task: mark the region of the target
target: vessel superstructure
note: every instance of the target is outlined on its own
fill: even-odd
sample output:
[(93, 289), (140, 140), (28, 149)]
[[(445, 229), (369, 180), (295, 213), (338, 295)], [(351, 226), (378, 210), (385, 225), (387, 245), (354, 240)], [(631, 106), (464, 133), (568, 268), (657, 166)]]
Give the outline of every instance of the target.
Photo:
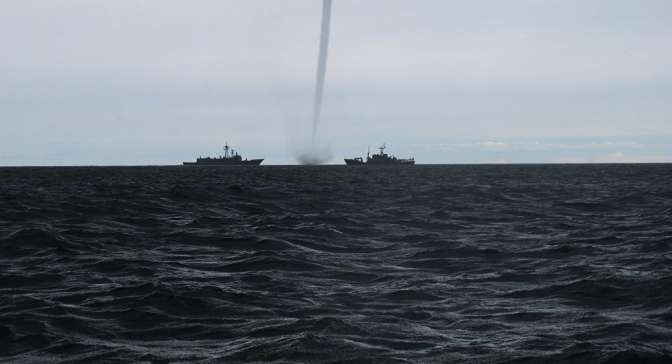
[(183, 165), (244, 165), (257, 166), (261, 164), (264, 159), (244, 159), (232, 148), (226, 143), (223, 149), (224, 151), (224, 155), (217, 157), (201, 157), (197, 158), (196, 162), (184, 162)]
[(384, 144), (378, 148), (379, 153), (375, 154), (371, 154), (369, 150), (365, 161), (362, 157), (358, 157), (349, 159), (344, 159), (346, 165), (415, 165), (415, 162), (414, 158), (398, 158), (392, 155), (385, 153), (386, 145)]

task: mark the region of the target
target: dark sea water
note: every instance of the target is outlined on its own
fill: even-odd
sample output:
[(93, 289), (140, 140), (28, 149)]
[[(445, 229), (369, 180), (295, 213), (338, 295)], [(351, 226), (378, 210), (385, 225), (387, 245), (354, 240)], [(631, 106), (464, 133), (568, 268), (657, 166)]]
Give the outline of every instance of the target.
[(524, 166), (420, 166), (404, 168), (295, 167), (217, 168), (148, 167), (130, 168), (40, 168), (0, 169), (0, 362), (238, 362), (519, 363), (579, 362), (634, 363), (672, 362), (672, 165)]

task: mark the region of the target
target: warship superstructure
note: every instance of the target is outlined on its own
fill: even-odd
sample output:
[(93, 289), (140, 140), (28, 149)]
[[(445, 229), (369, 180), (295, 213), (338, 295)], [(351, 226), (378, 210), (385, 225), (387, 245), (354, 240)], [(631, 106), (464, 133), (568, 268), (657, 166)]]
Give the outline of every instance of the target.
[(362, 157), (358, 157), (350, 159), (344, 159), (347, 166), (348, 165), (414, 165), (415, 163), (414, 158), (403, 159), (384, 153), (386, 146), (384, 143), (382, 146), (378, 148), (379, 152), (378, 154), (371, 154), (369, 150), (365, 161)]
[(217, 157), (201, 157), (197, 158), (196, 162), (184, 162), (183, 165), (217, 165), (215, 166), (224, 165), (244, 165), (257, 166), (261, 164), (264, 159), (244, 159), (232, 148), (226, 143), (224, 147), (224, 155)]

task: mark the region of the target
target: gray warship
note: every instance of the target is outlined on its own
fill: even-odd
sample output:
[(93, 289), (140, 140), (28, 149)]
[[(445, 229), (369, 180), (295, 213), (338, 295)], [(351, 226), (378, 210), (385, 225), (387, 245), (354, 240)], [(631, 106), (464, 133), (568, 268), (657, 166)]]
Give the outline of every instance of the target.
[(350, 159), (344, 159), (345, 163), (350, 166), (355, 165), (414, 165), (415, 163), (414, 158), (403, 159), (384, 153), (386, 146), (384, 143), (382, 146), (378, 148), (379, 152), (380, 153), (371, 155), (369, 150), (365, 161), (362, 157), (358, 157)]
[(201, 157), (197, 158), (196, 162), (184, 162), (183, 165), (188, 166), (231, 166), (235, 165), (256, 166), (260, 165), (264, 159), (244, 159), (232, 148), (226, 143), (224, 147), (224, 155), (217, 157)]

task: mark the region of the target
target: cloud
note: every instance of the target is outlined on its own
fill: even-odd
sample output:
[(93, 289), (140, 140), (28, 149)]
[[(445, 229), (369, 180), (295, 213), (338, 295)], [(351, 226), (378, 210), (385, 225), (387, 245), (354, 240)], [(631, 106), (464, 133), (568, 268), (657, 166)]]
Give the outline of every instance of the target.
[(479, 142), (465, 143), (431, 144), (422, 144), (421, 148), (429, 150), (448, 150), (465, 149), (469, 150), (514, 151), (583, 151), (606, 150), (621, 149), (625, 148), (630, 149), (635, 149), (642, 148), (643, 144), (632, 141), (596, 141), (588, 142), (566, 143), (540, 142), (538, 141), (477, 141)]
[[(622, 1), (611, 7), (598, 0), (514, 0), (503, 2), (476, 0), (467, 2), (434, 0), (340, 0), (334, 3), (333, 30), (324, 106), (324, 129), (338, 156), (350, 154), (371, 142), (394, 141), (400, 154), (413, 152), (419, 160), (467, 162), (492, 161), (500, 157), (512, 161), (535, 160), (615, 152), (655, 155), (666, 151), (622, 140), (672, 135), (672, 67), (670, 0)], [(228, 140), (275, 163), (294, 162), (291, 136), (309, 127), (319, 33), (320, 2), (312, 0), (203, 0), (196, 5), (178, 0), (121, 0), (97, 3), (86, 0), (2, 0), (0, 10), (0, 163), (43, 163), (56, 152), (73, 163), (93, 161), (101, 163), (170, 163), (190, 151), (202, 154)], [(552, 141), (558, 135), (589, 142)], [(87, 145), (85, 154), (70, 145)], [(415, 150), (402, 149), (422, 145)]]
[(556, 163), (672, 163), (672, 155), (638, 155), (630, 154), (620, 151), (601, 155), (566, 158), (560, 158), (552, 161)]

